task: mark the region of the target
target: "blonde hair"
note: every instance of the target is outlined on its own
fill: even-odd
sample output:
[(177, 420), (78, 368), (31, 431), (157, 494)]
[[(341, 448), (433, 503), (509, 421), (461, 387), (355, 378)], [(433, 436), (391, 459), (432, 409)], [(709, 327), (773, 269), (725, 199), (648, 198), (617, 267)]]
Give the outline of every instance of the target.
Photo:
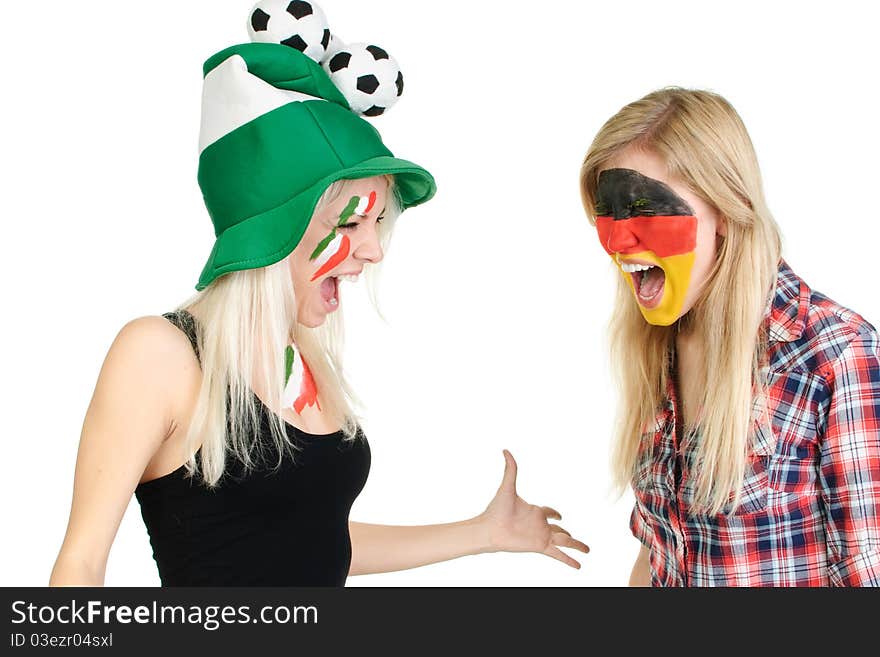
[[(217, 279), (206, 288), (178, 306), (178, 310), (194, 311), (198, 318), (196, 333), (202, 372), (201, 387), (184, 443), (189, 475), (199, 473), (207, 486), (215, 486), (220, 480), (229, 457), (237, 458), (248, 470), (263, 460), (267, 445), (260, 438), (261, 401), (252, 390), (257, 388), (266, 392), (265, 404), (270, 409), (281, 409), (284, 351), (289, 344), (294, 343), (311, 370), (318, 390), (321, 410), (350, 440), (356, 436), (358, 421), (354, 408), (358, 400), (344, 378), (341, 357), (343, 335), (341, 311), (329, 315), (322, 326), (312, 329), (297, 323), (296, 300), (287, 257), (275, 264), (261, 268), (231, 272)], [(286, 423), (276, 412), (268, 412), (270, 439), (277, 455), (276, 468), (285, 454), (293, 455), (295, 448)], [(400, 210), (393, 186), (393, 177), (385, 176), (389, 184), (388, 201), (378, 235), (384, 251), (388, 246), (394, 222)], [(316, 213), (343, 194), (352, 181), (342, 180), (330, 185), (316, 205)], [(367, 279), (374, 273), (367, 267)]]
[[(630, 146), (654, 153), (667, 163), (669, 174), (718, 211), (726, 224), (726, 236), (720, 240), (717, 259), (699, 299), (683, 321), (693, 331), (705, 352), (699, 363), (694, 389), (701, 390), (692, 427), (687, 427), (687, 440), (696, 439), (696, 476), (694, 502), (696, 509), (719, 513), (733, 496), (732, 509), (738, 506), (755, 420), (753, 409), (762, 407), (764, 384), (760, 372), (768, 344), (761, 325), (776, 281), (782, 239), (765, 201), (757, 158), (742, 119), (725, 99), (713, 92), (672, 87), (657, 90), (624, 107), (603, 125), (586, 154), (580, 173), (581, 200), (593, 224), (598, 175), (608, 161)], [(613, 479), (621, 491), (633, 479), (641, 440), (647, 439), (664, 402), (676, 327), (654, 326), (644, 321), (627, 283), (619, 276), (617, 301), (610, 325), (612, 361), (620, 384), (621, 400), (612, 456)]]

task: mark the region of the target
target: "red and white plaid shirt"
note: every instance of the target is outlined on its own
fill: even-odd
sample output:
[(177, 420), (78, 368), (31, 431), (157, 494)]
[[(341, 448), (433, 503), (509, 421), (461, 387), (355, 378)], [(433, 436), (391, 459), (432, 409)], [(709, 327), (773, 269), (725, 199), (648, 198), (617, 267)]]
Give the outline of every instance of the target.
[(636, 501), (630, 524), (634, 534), (650, 551), (652, 586), (880, 586), (880, 341), (874, 327), (858, 315), (811, 289), (782, 261), (768, 320), (769, 351), (767, 379), (770, 427), (760, 420), (755, 422), (754, 453), (747, 465), (740, 506), (731, 514), (712, 515), (693, 511), (694, 488), (690, 468), (694, 453), (679, 453), (676, 432), (677, 402), (672, 384), (654, 430), (644, 437), (633, 484)]

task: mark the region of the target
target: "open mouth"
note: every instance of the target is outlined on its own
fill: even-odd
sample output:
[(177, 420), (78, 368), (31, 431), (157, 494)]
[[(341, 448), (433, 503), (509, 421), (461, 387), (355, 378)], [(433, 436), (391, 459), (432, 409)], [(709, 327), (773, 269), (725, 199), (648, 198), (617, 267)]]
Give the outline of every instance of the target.
[(329, 313), (338, 308), (339, 298), (339, 292), (338, 277), (330, 276), (324, 279), (323, 279), (320, 285), (320, 293)]
[(666, 275), (661, 267), (654, 265), (621, 262), (621, 269), (631, 276), (638, 301), (645, 309), (652, 309), (660, 303), (664, 292)]
[(328, 276), (321, 281), (319, 289), (322, 298), (325, 304), (325, 308), (327, 312), (333, 312), (338, 308), (340, 296), (340, 282), (343, 281), (351, 283), (357, 283), (359, 279), (358, 274), (343, 273), (336, 276)]

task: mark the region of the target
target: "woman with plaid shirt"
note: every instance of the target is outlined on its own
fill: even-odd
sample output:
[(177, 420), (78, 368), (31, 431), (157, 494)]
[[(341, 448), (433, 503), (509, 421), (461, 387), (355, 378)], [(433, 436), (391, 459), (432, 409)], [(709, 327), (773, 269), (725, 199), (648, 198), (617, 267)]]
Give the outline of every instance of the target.
[(636, 498), (630, 526), (642, 545), (630, 583), (661, 586), (880, 586), (880, 343), (876, 329), (863, 318), (812, 289), (782, 261), (779, 230), (766, 206), (756, 156), (742, 121), (726, 100), (709, 92), (668, 87), (624, 107), (602, 127), (586, 155), (581, 174), (582, 199), (602, 245), (622, 272), (611, 330), (612, 347), (623, 396), (614, 449), (614, 474), (621, 487), (631, 482)]

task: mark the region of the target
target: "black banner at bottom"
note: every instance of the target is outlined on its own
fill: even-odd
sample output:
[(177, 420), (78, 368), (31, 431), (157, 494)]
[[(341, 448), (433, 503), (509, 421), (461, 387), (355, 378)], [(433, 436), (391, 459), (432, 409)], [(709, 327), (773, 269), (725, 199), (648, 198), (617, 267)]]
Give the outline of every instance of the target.
[(538, 588), (354, 588), (350, 589), (248, 588), (137, 589), (133, 588), (5, 588), (3, 592), (5, 628), (0, 655), (87, 652), (91, 654), (180, 654), (191, 649), (216, 655), (255, 655), (284, 650), (286, 654), (334, 655), (355, 650), (396, 654), (417, 654), (444, 651), (472, 654), (485, 645), (491, 654), (537, 650), (542, 654), (559, 654), (560, 648), (590, 653), (609, 640), (621, 649), (661, 643), (664, 635), (694, 636), (712, 628), (749, 625), (749, 643), (765, 630), (770, 638), (794, 622), (804, 623), (804, 609), (822, 610), (822, 624), (831, 628), (834, 615), (844, 618), (848, 628), (871, 628), (876, 596), (870, 591), (703, 590), (675, 591), (614, 589)]

